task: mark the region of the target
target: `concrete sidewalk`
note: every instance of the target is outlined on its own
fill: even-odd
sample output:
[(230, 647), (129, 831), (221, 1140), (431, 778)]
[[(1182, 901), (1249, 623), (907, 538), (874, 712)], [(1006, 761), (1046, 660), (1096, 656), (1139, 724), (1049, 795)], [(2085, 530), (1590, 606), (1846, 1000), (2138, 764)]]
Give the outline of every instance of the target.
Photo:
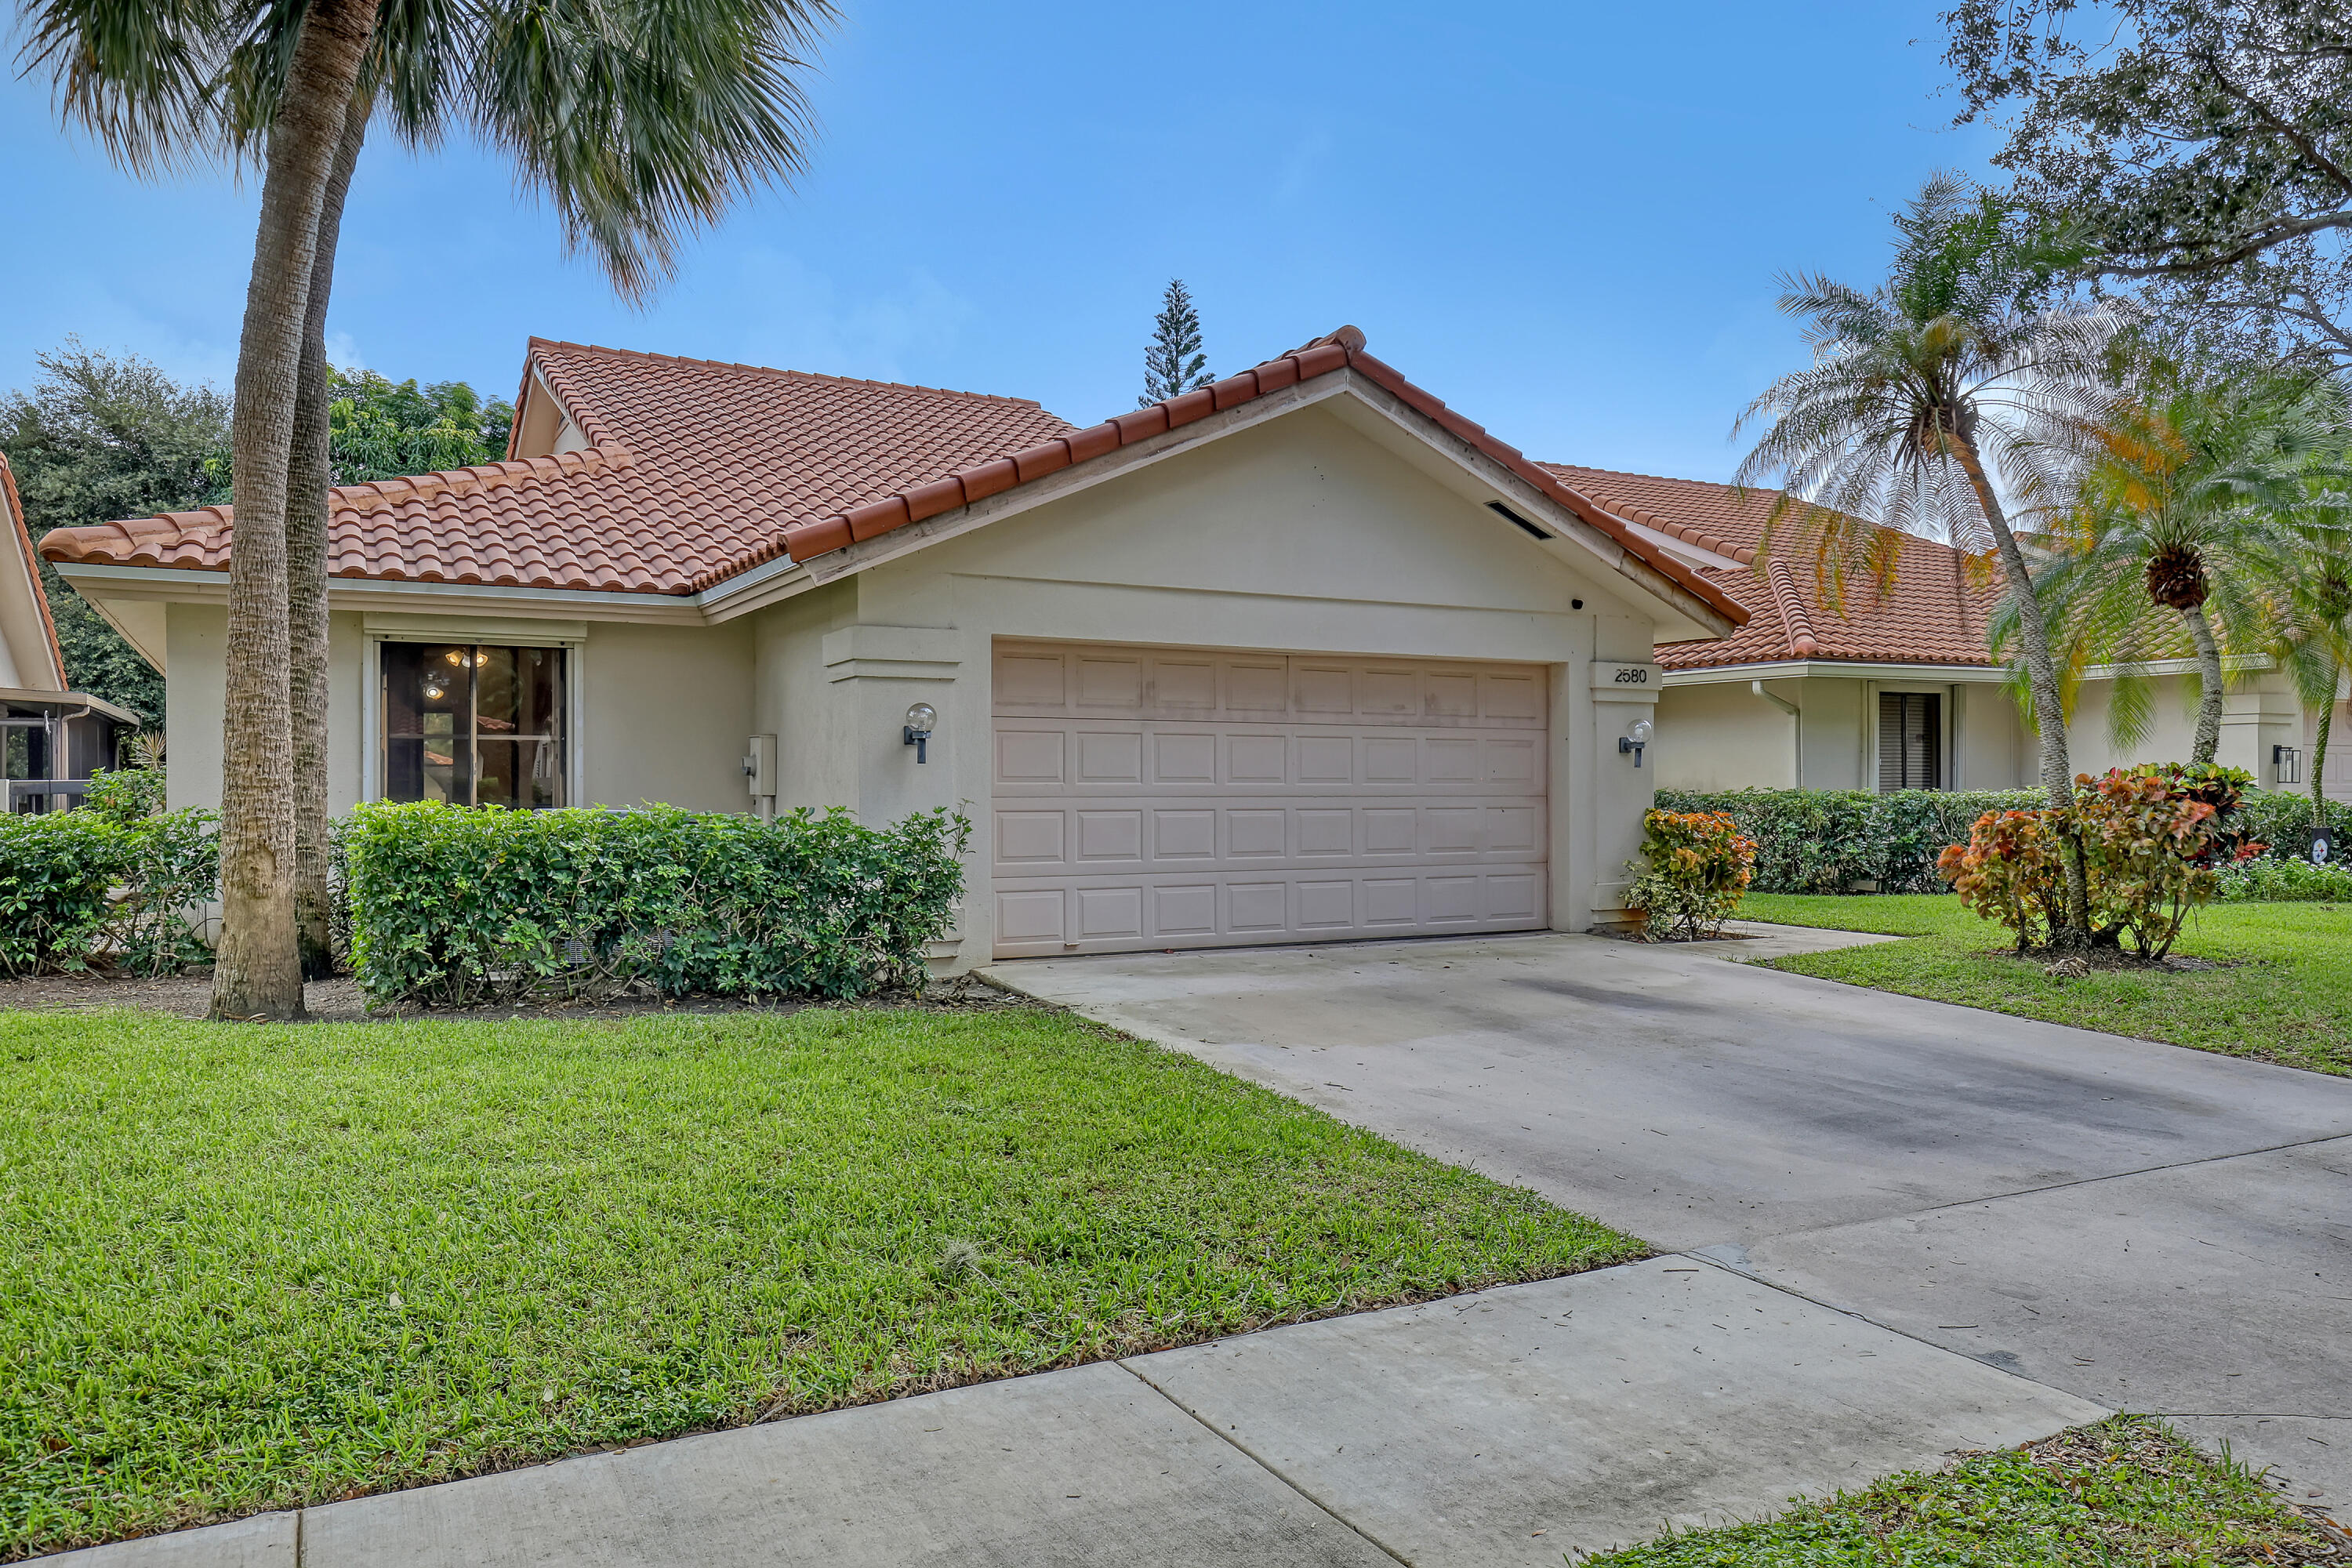
[(1853, 1486), (1898, 1468), (1939, 1466), (1952, 1450), (2019, 1444), (2107, 1413), (2093, 1405), (1689, 1258), (1672, 1257), (1566, 1279), (1255, 1333), (1180, 1350), (635, 1448), (52, 1558), (62, 1568), (450, 1568), (488, 1564), (587, 1568), (802, 1563), (856, 1568), (929, 1564), (1129, 1568), (1477, 1568), (1560, 1563), (1564, 1555), (1778, 1509), (1790, 1495)]

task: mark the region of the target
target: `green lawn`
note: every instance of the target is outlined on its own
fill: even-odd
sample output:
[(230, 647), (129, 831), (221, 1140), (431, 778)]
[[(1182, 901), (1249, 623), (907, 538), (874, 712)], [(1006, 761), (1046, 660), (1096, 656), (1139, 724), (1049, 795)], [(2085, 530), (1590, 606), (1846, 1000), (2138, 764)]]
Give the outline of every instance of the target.
[(2217, 904), (2196, 912), (2173, 951), (2178, 954), (2213, 961), (2221, 967), (2192, 972), (2102, 970), (2082, 979), (2052, 979), (2042, 963), (2011, 956), (2005, 930), (1969, 914), (1951, 895), (1820, 896), (1751, 894), (1741, 903), (1740, 917), (1790, 924), (1899, 934), (1915, 940), (1770, 962), (1774, 967), (1897, 992), (2336, 1074), (2352, 1073), (2352, 906), (2304, 903)]
[(1186, 1058), (1045, 1012), (809, 1011), (590, 1023), (443, 1021), (299, 1027), (224, 1026), (132, 1013), (0, 1016), (0, 1557), (531, 1461), (597, 1447), (867, 1401), (1635, 1258), (1642, 1244), (1531, 1195), (1409, 1152)]
[(2322, 1533), (2307, 1518), (2284, 1506), (2244, 1468), (2208, 1461), (2148, 1417), (2123, 1416), (2024, 1448), (1973, 1455), (1944, 1473), (1895, 1475), (1862, 1492), (1807, 1504), (1764, 1521), (1685, 1534), (1582, 1561), (1581, 1568), (2214, 1568), (2219, 1565), (2331, 1560)]

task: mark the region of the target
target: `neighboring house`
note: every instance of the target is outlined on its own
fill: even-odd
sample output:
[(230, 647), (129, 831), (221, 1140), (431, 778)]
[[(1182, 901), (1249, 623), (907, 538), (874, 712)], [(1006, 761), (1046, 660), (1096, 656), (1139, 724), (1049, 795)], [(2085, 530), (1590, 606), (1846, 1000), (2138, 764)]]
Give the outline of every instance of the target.
[(28, 813), (67, 808), (79, 800), (94, 771), (115, 765), (119, 733), (138, 724), (135, 715), (100, 700), (71, 692), (11, 469), (0, 456), (0, 811)]
[[(427, 799), (523, 806), (657, 801), (716, 811), (846, 805), (873, 824), (945, 805), (974, 820), (968, 895), (950, 959), (1587, 926), (1614, 921), (1655, 773), (1624, 741), (1659, 699), (1653, 645), (1728, 636), (1747, 618), (1738, 586), (1589, 499), (1370, 357), (1351, 327), (1199, 391), (1079, 430), (1026, 401), (543, 342), (530, 343), (509, 460), (481, 468), (340, 489), (331, 514), (331, 800)], [(230, 517), (215, 509), (47, 535), (42, 551), (169, 679), (174, 805), (217, 799)], [(923, 745), (908, 744), (910, 707), (936, 710)]]
[[(2002, 586), (1984, 565), (1940, 543), (1904, 535), (1896, 582), (1885, 595), (1867, 573), (1846, 583), (1842, 610), (1828, 603), (1789, 532), (1760, 575), (1754, 566), (1776, 491), (1547, 464), (1566, 483), (1706, 577), (1748, 610), (1748, 623), (1729, 638), (1662, 644), (1656, 655), (1665, 672), (1654, 745), (1659, 784), (1707, 791), (1745, 787), (1992, 789), (2038, 785), (2038, 751), (1988, 647), (1987, 623)], [(2318, 713), (2302, 704), (2284, 675), (2249, 662), (2234, 668), (2218, 761), (2248, 770), (2266, 787), (2303, 786)], [(2190, 752), (2199, 682), (2189, 658), (2158, 666), (2149, 733), (2137, 748), (2117, 749), (2107, 734), (2113, 680), (2092, 669), (2082, 683), (2070, 729), (2070, 756), (2078, 773), (2141, 761), (2185, 760)], [(2333, 788), (2352, 787), (2352, 712), (2339, 705), (2327, 779)]]

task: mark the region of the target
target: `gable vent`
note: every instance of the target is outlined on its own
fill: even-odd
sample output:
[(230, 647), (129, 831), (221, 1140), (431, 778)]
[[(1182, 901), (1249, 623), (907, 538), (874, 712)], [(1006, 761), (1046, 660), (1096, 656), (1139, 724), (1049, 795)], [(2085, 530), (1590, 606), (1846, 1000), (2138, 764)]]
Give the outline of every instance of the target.
[(1488, 509), (1507, 520), (1535, 539), (1549, 542), (1553, 536), (1508, 506), (1499, 501), (1492, 500), (1486, 503)]

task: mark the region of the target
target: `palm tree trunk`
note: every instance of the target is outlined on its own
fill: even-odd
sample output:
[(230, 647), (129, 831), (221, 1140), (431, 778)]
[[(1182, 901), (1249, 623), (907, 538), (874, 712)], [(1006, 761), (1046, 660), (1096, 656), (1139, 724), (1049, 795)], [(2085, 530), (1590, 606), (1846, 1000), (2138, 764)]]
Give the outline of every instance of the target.
[(298, 950), (305, 979), (324, 979), (334, 973), (331, 910), (328, 762), (330, 691), (327, 602), (331, 391), (324, 336), (342, 210), (373, 105), (356, 98), (350, 106), (323, 196), (309, 288), (289, 468), (287, 523), (294, 835), (294, 904)]
[(2179, 610), (2196, 650), (2200, 685), (2200, 700), (2190, 762), (2200, 765), (2212, 763), (2217, 756), (2224, 704), (2224, 679), (2218, 644), (2201, 604)]
[(235, 467), (220, 837), (223, 918), (210, 1007), (213, 1018), (238, 1021), (299, 1017), (304, 1001), (293, 902), (294, 846), (287, 520), (289, 472), (308, 297), (323, 197), (375, 15), (375, 0), (316, 0), (304, 16), (268, 142), (268, 161), (235, 387), (232, 442)]
[(2021, 637), (2038, 732), (2041, 780), (2053, 808), (2065, 814), (2067, 908), (2053, 931), (2053, 945), (2063, 950), (2089, 945), (2087, 876), (2081, 839), (2071, 826), (2074, 790), (2063, 694), (2050, 643), (2046, 619), (2029, 568), (1972, 439), (1958, 437), (1951, 443), (1993, 536), (2012, 597), (2019, 606)]
[(2327, 826), (2324, 784), (2325, 768), (2336, 701), (2335, 689), (2338, 673), (2332, 670), (2318, 721), (2315, 741), (2310, 785), (2315, 829), (2324, 832)]

